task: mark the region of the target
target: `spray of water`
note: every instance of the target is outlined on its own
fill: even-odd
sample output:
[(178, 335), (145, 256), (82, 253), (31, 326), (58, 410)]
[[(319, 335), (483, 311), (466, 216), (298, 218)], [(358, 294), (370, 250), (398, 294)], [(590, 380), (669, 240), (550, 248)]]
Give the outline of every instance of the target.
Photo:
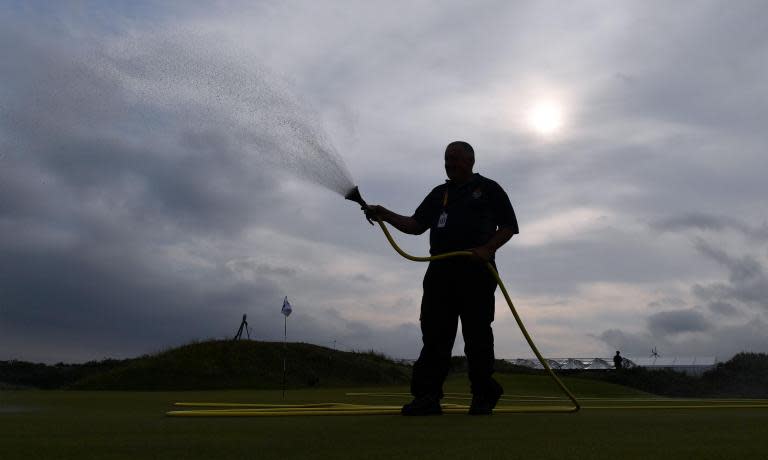
[(163, 113), (176, 112), (175, 122), (185, 124), (184, 128), (195, 131), (214, 132), (227, 139), (227, 146), (245, 152), (256, 167), (276, 167), (343, 195), (355, 185), (343, 160), (325, 134), (317, 115), (291, 91), (285, 81), (257, 64), (254, 58), (231, 47), (222, 46), (212, 38), (184, 34), (182, 39), (171, 34), (121, 40), (107, 45), (91, 62), (97, 71), (118, 82), (129, 98), (134, 98), (140, 106)]

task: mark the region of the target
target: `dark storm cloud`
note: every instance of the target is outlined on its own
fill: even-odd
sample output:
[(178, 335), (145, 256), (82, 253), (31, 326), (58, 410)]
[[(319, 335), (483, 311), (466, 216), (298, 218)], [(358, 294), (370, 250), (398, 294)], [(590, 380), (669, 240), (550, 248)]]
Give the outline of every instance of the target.
[(597, 338), (609, 345), (613, 349), (620, 350), (626, 356), (642, 356), (647, 355), (656, 344), (657, 339), (648, 335), (628, 333), (620, 329), (609, 329), (602, 332)]
[(768, 312), (768, 278), (762, 261), (751, 255), (734, 256), (700, 238), (696, 242), (696, 247), (702, 254), (728, 269), (729, 276), (727, 282), (722, 282), (707, 284), (698, 284), (693, 287), (693, 291), (700, 299), (709, 300), (739, 301)]
[[(261, 317), (269, 303), (276, 304), (280, 298), (280, 290), (266, 280), (245, 284), (231, 279), (221, 266), (191, 274), (155, 252), (157, 246), (141, 244), (118, 232), (109, 232), (113, 237), (96, 240), (75, 238), (66, 243), (47, 241), (21, 234), (11, 239), (4, 239), (0, 248), (2, 260), (7, 261), (0, 272), (2, 304), (3, 358), (28, 355), (30, 350), (14, 347), (34, 337), (30, 344), (57, 343), (63, 350), (77, 350), (77, 359), (99, 356), (103, 353), (122, 355), (132, 352), (146, 352), (193, 338), (206, 338), (228, 332), (239, 312), (256, 310)], [(46, 359), (39, 351), (36, 359)], [(255, 327), (266, 322), (255, 320)]]
[(662, 335), (656, 335), (645, 332), (629, 332), (619, 329), (609, 329), (600, 334), (598, 338), (608, 344), (612, 349), (621, 350), (625, 356), (647, 357), (654, 348), (663, 356), (714, 356), (723, 362), (739, 352), (757, 350), (764, 350), (768, 344), (768, 337), (765, 333), (768, 323), (758, 317), (750, 321), (743, 323), (718, 327), (716, 331), (707, 331), (699, 332), (683, 341), (678, 338)]
[[(254, 303), (261, 304), (281, 297), (276, 287), (266, 282), (245, 286), (228, 279), (220, 269), (200, 270), (197, 280), (185, 277), (163, 253), (191, 235), (231, 235), (251, 223), (262, 200), (258, 191), (270, 187), (270, 179), (247, 167), (241, 155), (231, 149), (221, 132), (173, 126), (169, 114), (131, 99), (119, 81), (94, 69), (67, 38), (57, 42), (46, 36), (32, 37), (14, 27), (3, 29), (3, 42), (15, 44), (3, 50), (2, 135), (4, 154), (0, 171), (0, 221), (2, 264), (0, 290), (2, 298), (3, 357), (47, 359), (44, 350), (54, 344), (74, 360), (151, 350), (194, 337), (216, 336), (231, 318)], [(160, 145), (161, 132), (176, 142)], [(209, 319), (213, 309), (222, 315)]]
[(737, 315), (741, 312), (737, 307), (730, 303), (721, 301), (713, 301), (715, 302), (710, 302), (706, 305), (708, 309), (714, 313), (725, 316), (733, 316)]
[[(629, 233), (613, 228), (607, 223), (590, 228), (586, 231), (569, 234), (566, 238), (541, 246), (504, 248), (501, 252), (504, 256), (499, 262), (502, 272), (511, 276), (517, 290), (538, 294), (553, 293), (574, 295), (580, 287), (599, 282), (626, 283), (660, 283), (677, 276), (687, 268), (688, 262), (681, 259), (679, 250), (670, 250), (645, 239), (649, 236), (646, 232)], [(520, 217), (522, 231), (525, 225)]]
[[(81, 52), (66, 49), (62, 43), (36, 44), (22, 32), (12, 35), (5, 30), (6, 39), (15, 43), (4, 63), (5, 80), (3, 138), (11, 148), (4, 161), (3, 184), (8, 193), (1, 203), (15, 213), (30, 213), (37, 208), (44, 214), (58, 210), (70, 212), (98, 200), (114, 210), (124, 211), (136, 219), (183, 226), (186, 230), (231, 232), (243, 227), (256, 214), (252, 210), (262, 204), (260, 191), (273, 187), (272, 179), (249, 163), (249, 158), (232, 146), (227, 130), (213, 123), (195, 123), (195, 116), (185, 124), (170, 106), (167, 110), (136, 99), (119, 80), (88, 63)], [(19, 67), (9, 64), (21, 61)]]
[(242, 273), (249, 273), (253, 275), (272, 275), (282, 277), (292, 278), (296, 276), (297, 270), (293, 268), (273, 265), (265, 263), (260, 263), (249, 260), (233, 260), (226, 265), (232, 270)]
[[(325, 313), (326, 319), (332, 320), (339, 325), (333, 337), (343, 344), (342, 348), (347, 350), (376, 351), (386, 350), (387, 355), (396, 358), (414, 359), (418, 356), (420, 331), (418, 324), (407, 323), (390, 326), (373, 326), (361, 321), (349, 321), (339, 311), (332, 310)], [(353, 345), (351, 344), (365, 344), (363, 345)]]
[(652, 334), (659, 336), (673, 335), (686, 332), (699, 332), (708, 330), (712, 327), (702, 314), (694, 310), (674, 310), (655, 313), (648, 317), (648, 326)]
[(659, 308), (682, 307), (686, 306), (686, 302), (682, 299), (675, 297), (666, 297), (649, 303), (648, 306), (654, 308)]
[[(16, 27), (3, 28), (1, 41), (15, 45), (3, 48), (0, 70), (2, 75), (0, 132), (3, 148), (0, 172), (0, 257), (3, 261), (0, 277), (1, 358), (22, 358), (46, 360), (64, 356), (71, 360), (145, 352), (188, 340), (228, 334), (241, 312), (250, 311), (256, 336), (271, 337), (272, 308), (282, 300), (282, 290), (267, 278), (272, 275), (293, 276), (293, 269), (261, 263), (255, 267), (253, 280), (241, 283), (225, 265), (230, 254), (195, 248), (196, 241), (226, 241), (262, 220), (269, 220), (270, 209), (283, 203), (273, 174), (267, 174), (239, 144), (244, 137), (234, 135), (229, 125), (194, 104), (174, 105), (173, 94), (165, 94), (167, 105), (132, 91), (124, 75), (140, 79), (146, 70), (135, 66), (118, 75), (97, 65), (107, 48), (79, 43), (66, 36), (59, 41), (43, 34), (34, 37)], [(135, 63), (164, 58), (150, 47)], [(270, 139), (249, 139), (266, 148)], [(205, 260), (189, 266), (190, 257)]]
[[(418, 276), (424, 268), (385, 266), (376, 258), (391, 253), (378, 232), (362, 221), (358, 210), (322, 189), (296, 187), (278, 169), (337, 190), (344, 181), (322, 170), (334, 149), (318, 161), (303, 161), (295, 153), (328, 146), (316, 118), (302, 109), (315, 103), (368, 199), (409, 215), (429, 190), (443, 181), (442, 148), (453, 138), (466, 138), (478, 149), (478, 171), (504, 184), (518, 213), (522, 231), (498, 257), (502, 275), (517, 292), (534, 296), (563, 296), (583, 306), (583, 295), (598, 285), (649, 293), (636, 310), (613, 299), (620, 323), (647, 326), (646, 333), (617, 330), (609, 315), (583, 308), (584, 331), (605, 330), (603, 342), (648, 353), (652, 346), (696, 354), (768, 349), (764, 339), (766, 285), (764, 243), (768, 238), (764, 215), (768, 64), (763, 2), (672, 4), (642, 3), (573, 3), (537, 1), (470, 4), (465, 2), (360, 4), (302, 2), (159, 5), (152, 2), (74, 11), (69, 6), (20, 7), (0, 20), (0, 58), (0, 246), (3, 251), (0, 346), (51, 356), (91, 357), (85, 348), (113, 347), (115, 354), (158, 348), (181, 323), (179, 338), (234, 333), (242, 313), (269, 338), (272, 317), (259, 315), (290, 289), (329, 308), (343, 300), (337, 316), (300, 305), (292, 319), (297, 337), (324, 344), (331, 336), (361, 350), (369, 347), (408, 357), (418, 350)], [(567, 130), (550, 140), (541, 140), (521, 122), (527, 104), (563, 93)], [(605, 217), (580, 227), (563, 221), (564, 231), (534, 244), (519, 244), (537, 222), (585, 207)], [(401, 325), (381, 326), (380, 313), (392, 325), (391, 292), (403, 289), (412, 300)], [(680, 240), (701, 233), (713, 239), (743, 238), (756, 246), (741, 251), (712, 243), (685, 245)], [(111, 315), (132, 329), (100, 334)], [(415, 253), (426, 253), (426, 236), (402, 241)], [(287, 75), (302, 97), (289, 97), (277, 74)], [(31, 341), (33, 322), (49, 342)], [(696, 283), (692, 301), (679, 290)], [(694, 314), (674, 313), (698, 302)], [(189, 30), (216, 31), (203, 37)], [(372, 293), (385, 284), (390, 293)]]
[[(732, 354), (743, 351), (764, 349), (767, 342), (765, 333), (766, 327), (765, 313), (768, 309), (768, 282), (763, 263), (752, 255), (734, 255), (702, 238), (694, 238), (694, 246), (702, 255), (728, 269), (728, 280), (704, 284), (699, 283), (692, 285), (691, 292), (704, 303), (704, 308), (664, 311), (647, 315), (647, 332), (628, 332), (618, 329), (608, 329), (598, 337), (608, 344), (639, 354), (649, 346), (661, 346), (670, 354), (711, 354), (726, 359)], [(684, 228), (689, 230), (693, 221), (699, 229), (703, 224), (701, 219), (685, 220)], [(726, 226), (718, 226), (705, 219), (707, 229), (722, 229)], [(676, 228), (677, 223), (668, 225)], [(686, 333), (695, 335), (679, 336)]]
[(688, 213), (678, 216), (672, 216), (650, 222), (650, 226), (655, 229), (661, 231), (677, 232), (695, 229), (699, 230), (719, 232), (726, 230), (735, 230), (756, 241), (760, 242), (764, 242), (768, 241), (768, 225), (764, 221), (761, 225), (753, 226), (739, 219), (722, 215), (715, 215), (703, 213)]

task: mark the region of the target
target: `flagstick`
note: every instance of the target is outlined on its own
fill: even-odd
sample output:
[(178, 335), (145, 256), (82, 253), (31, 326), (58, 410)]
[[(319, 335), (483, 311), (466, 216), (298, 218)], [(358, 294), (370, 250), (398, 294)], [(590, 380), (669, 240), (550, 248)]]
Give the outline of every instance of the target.
[(281, 311), (284, 316), (284, 345), (283, 368), (283, 382), (282, 389), (283, 399), (285, 399), (286, 377), (286, 373), (287, 365), (286, 367), (287, 355), (287, 318), (291, 312), (291, 307), (286, 295), (284, 299), (283, 306)]
[(284, 315), (284, 348), (283, 371), (283, 383), (282, 396), (284, 400), (285, 398), (286, 374), (286, 369), (287, 347), (287, 316)]

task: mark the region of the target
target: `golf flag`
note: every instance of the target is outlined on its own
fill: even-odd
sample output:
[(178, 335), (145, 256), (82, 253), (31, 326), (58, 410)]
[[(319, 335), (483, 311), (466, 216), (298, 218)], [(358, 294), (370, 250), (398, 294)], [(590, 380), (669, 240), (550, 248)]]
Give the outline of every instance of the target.
[(287, 317), (291, 314), (292, 310), (292, 308), (290, 304), (287, 299), (286, 295), (281, 311), (281, 313)]

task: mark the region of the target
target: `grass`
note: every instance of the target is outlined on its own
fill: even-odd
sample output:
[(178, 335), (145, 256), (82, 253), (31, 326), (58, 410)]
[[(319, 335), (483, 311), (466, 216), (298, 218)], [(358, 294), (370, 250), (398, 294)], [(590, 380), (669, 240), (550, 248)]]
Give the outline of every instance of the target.
[[(26, 390), (0, 392), (0, 459), (167, 459), (256, 458), (262, 459), (319, 458), (524, 458), (551, 459), (654, 458), (739, 459), (766, 458), (768, 409), (631, 410), (584, 410), (577, 414), (519, 414), (484, 417), (452, 416), (416, 418), (393, 416), (368, 416), (180, 419), (163, 416), (174, 401), (281, 402), (281, 391), (232, 390), (180, 392), (44, 391)], [(406, 397), (346, 397), (345, 392), (407, 392), (406, 385), (353, 388), (323, 388), (288, 391), (286, 403), (325, 402), (346, 402), (366, 404), (391, 404), (404, 402)], [(649, 399), (657, 397), (618, 385), (566, 377), (565, 382), (579, 397)], [(546, 377), (537, 375), (499, 375), (507, 394), (553, 396), (559, 393)], [(453, 376), (446, 385), (446, 392), (467, 392), (466, 376)]]

